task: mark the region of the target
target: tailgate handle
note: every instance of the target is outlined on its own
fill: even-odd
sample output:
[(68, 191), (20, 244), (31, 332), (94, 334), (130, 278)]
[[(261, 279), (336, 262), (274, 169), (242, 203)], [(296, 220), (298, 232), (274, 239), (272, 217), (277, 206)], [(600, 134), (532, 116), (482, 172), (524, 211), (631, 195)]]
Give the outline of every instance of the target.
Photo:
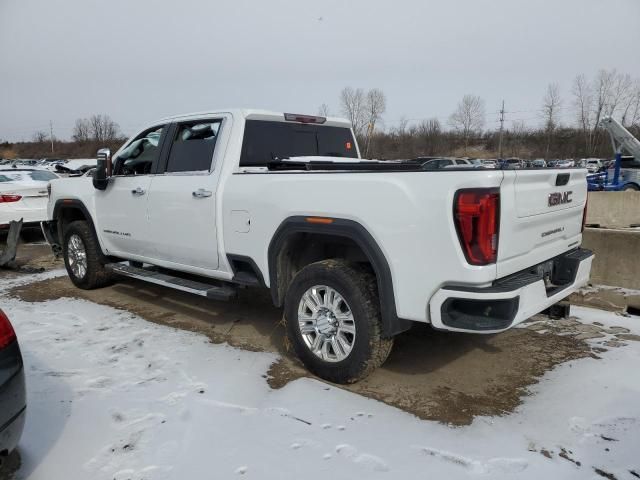
[(561, 173), (557, 175), (555, 185), (558, 186), (563, 186), (568, 184), (570, 178), (570, 174), (568, 173)]

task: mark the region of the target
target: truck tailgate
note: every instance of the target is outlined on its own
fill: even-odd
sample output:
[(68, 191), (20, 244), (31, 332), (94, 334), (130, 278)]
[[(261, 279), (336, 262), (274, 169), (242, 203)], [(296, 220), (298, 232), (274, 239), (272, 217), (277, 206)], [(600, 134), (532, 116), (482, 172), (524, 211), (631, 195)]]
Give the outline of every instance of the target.
[(587, 197), (586, 169), (541, 169), (539, 170), (506, 170), (501, 187), (501, 217), (497, 269), (498, 278), (517, 272), (549, 259), (579, 245), (581, 236), (583, 213)]

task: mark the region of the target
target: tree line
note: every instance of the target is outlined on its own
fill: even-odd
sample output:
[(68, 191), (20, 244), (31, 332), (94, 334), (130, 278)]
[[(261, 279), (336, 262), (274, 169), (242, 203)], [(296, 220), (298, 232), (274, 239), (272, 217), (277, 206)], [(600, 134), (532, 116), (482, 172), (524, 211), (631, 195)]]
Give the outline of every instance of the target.
[[(563, 95), (557, 82), (549, 84), (541, 98), (539, 108), (532, 112), (536, 124), (528, 124), (523, 120), (511, 120), (509, 110), (506, 114), (505, 129), (485, 128), (487, 115), (485, 101), (479, 95), (465, 94), (444, 123), (435, 117), (414, 121), (402, 119), (394, 126), (385, 126), (384, 117), (387, 107), (387, 97), (381, 89), (344, 88), (340, 93), (338, 114), (345, 117), (351, 122), (364, 157), (386, 159), (414, 158), (420, 156), (467, 156), (485, 158), (509, 157), (534, 158), (560, 158), (611, 157), (612, 151), (608, 135), (599, 125), (603, 117), (613, 115), (635, 135), (640, 138), (640, 80), (618, 71), (602, 69), (592, 79), (582, 74), (575, 77), (569, 92)], [(30, 142), (0, 143), (0, 158), (93, 157), (97, 149), (106, 146), (116, 150), (126, 139), (118, 124), (105, 114), (98, 114), (76, 120), (70, 142), (53, 138), (53, 153), (50, 135), (43, 131), (35, 132)], [(321, 104), (319, 114), (325, 116), (333, 114), (328, 104)]]
[[(396, 125), (386, 129), (382, 127), (387, 102), (385, 94), (379, 89), (367, 91), (348, 87), (342, 90), (339, 99), (339, 113), (351, 120), (364, 156), (385, 159), (410, 158), (418, 156), (470, 156), (488, 158), (515, 156), (525, 158), (547, 158), (611, 157), (612, 153), (609, 137), (599, 124), (604, 116), (615, 116), (635, 135), (640, 137), (640, 79), (634, 79), (628, 74), (602, 69), (591, 80), (582, 74), (575, 77), (568, 98), (564, 98), (557, 83), (549, 83), (541, 100), (539, 109), (533, 112), (538, 121), (536, 126), (527, 125), (523, 120), (507, 121), (505, 129), (485, 129), (487, 113), (484, 100), (479, 96), (471, 94), (464, 95), (444, 124), (436, 117), (413, 122), (403, 119)], [(327, 104), (322, 104), (319, 113), (324, 116), (331, 111)], [(561, 121), (563, 111), (574, 119), (568, 122)]]

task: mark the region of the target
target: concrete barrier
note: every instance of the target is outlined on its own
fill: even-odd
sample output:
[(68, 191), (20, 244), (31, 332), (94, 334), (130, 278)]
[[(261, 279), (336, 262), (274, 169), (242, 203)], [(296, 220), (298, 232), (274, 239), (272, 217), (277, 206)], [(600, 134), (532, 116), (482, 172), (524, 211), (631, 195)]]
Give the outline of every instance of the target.
[(588, 206), (586, 224), (609, 228), (626, 228), (632, 225), (640, 225), (640, 192), (634, 191), (627, 191), (623, 192), (589, 192), (588, 199)]
[(591, 274), (591, 283), (640, 290), (640, 230), (603, 229), (599, 228), (586, 228), (583, 235), (583, 247), (594, 251), (596, 256), (593, 263)]

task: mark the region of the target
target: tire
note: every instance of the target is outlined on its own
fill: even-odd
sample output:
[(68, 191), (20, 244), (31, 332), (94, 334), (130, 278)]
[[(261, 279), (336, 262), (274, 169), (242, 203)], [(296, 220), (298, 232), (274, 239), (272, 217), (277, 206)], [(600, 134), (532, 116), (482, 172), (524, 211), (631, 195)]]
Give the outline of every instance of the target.
[(626, 184), (623, 188), (622, 191), (639, 191), (640, 189), (638, 186), (639, 185), (628, 183), (630, 184)]
[[(87, 290), (99, 288), (106, 286), (112, 282), (112, 274), (105, 269), (106, 259), (103, 254), (92, 230), (86, 221), (74, 221), (69, 224), (64, 232), (63, 253), (65, 266), (72, 282), (76, 287)], [(84, 252), (84, 265), (81, 260)]]
[[(297, 355), (308, 370), (323, 379), (340, 384), (353, 383), (365, 377), (385, 362), (393, 347), (393, 338), (383, 338), (380, 309), (375, 277), (365, 269), (341, 260), (325, 260), (305, 266), (295, 277), (289, 287), (285, 299), (285, 318), (288, 337)], [(336, 300), (331, 308), (325, 307), (332, 299)], [(299, 315), (303, 320), (302, 324), (307, 334), (303, 335)], [(311, 304), (317, 308), (315, 312), (307, 307)], [(337, 298), (331, 291), (337, 292), (341, 299)]]

